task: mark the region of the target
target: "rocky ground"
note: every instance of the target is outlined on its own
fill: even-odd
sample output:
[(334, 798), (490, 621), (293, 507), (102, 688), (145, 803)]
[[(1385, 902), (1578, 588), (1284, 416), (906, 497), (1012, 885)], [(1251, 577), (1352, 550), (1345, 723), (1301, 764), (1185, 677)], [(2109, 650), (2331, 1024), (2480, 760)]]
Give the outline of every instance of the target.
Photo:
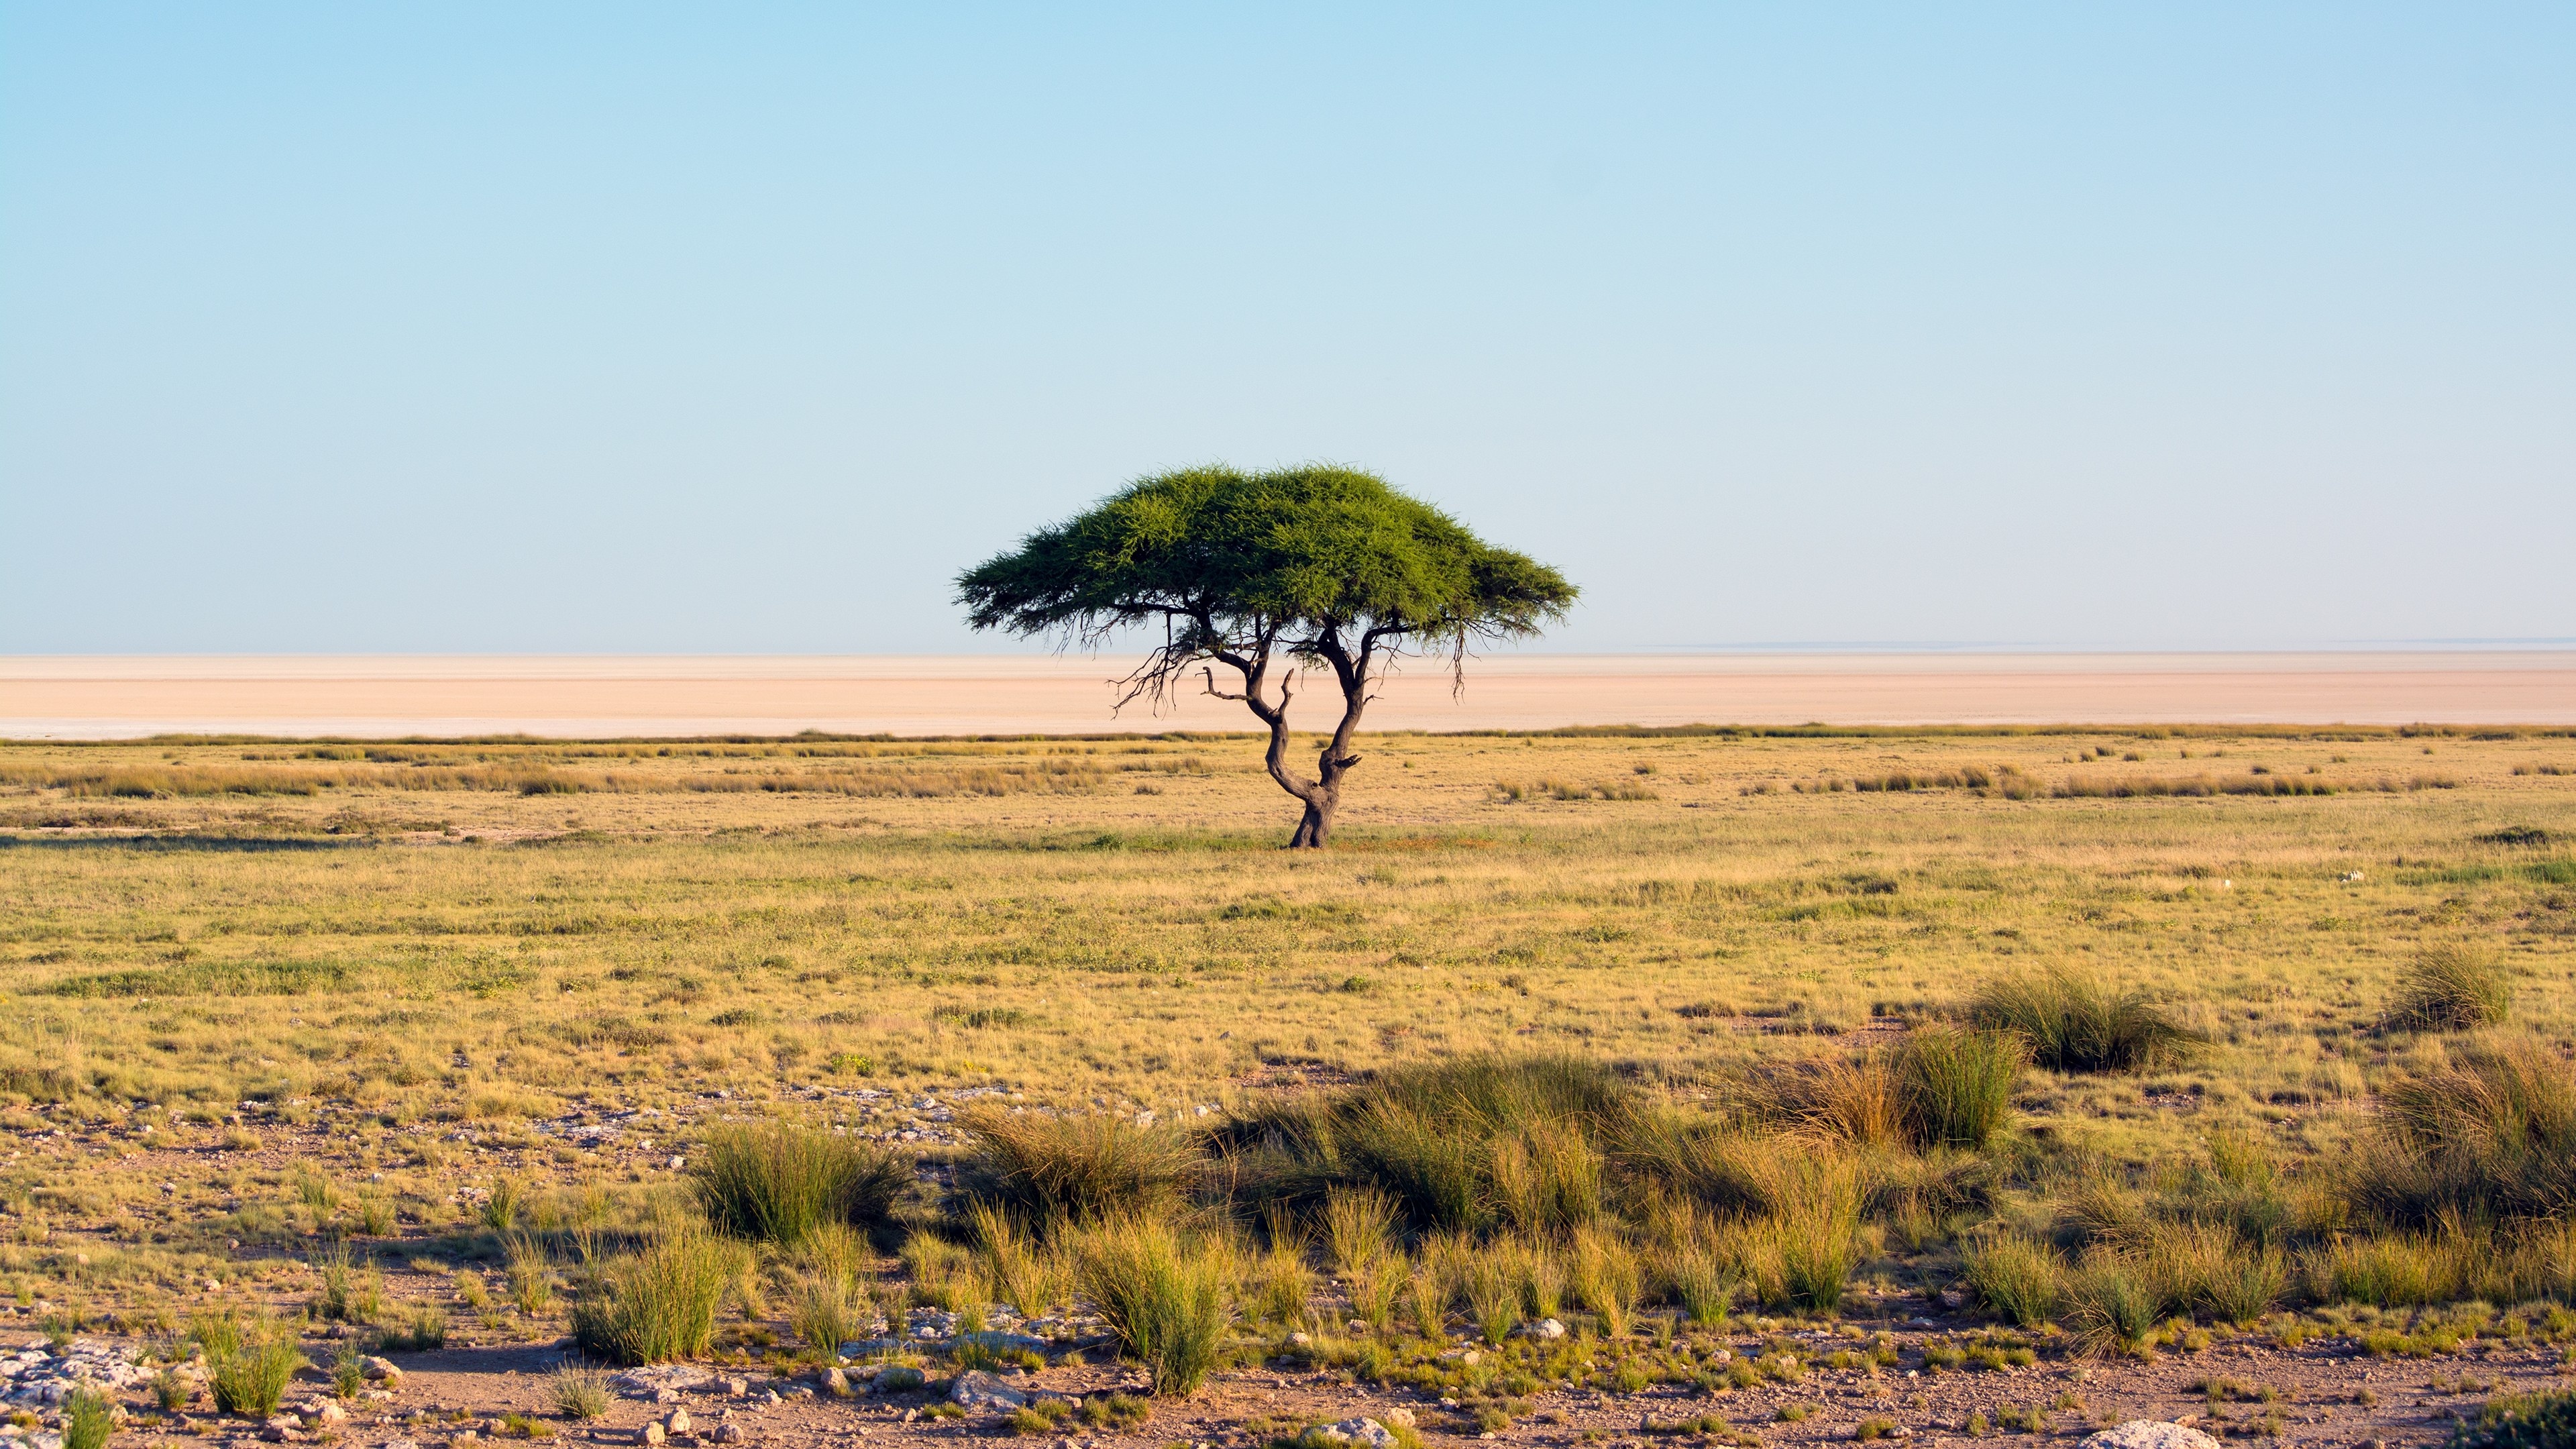
[[(613, 1375), (606, 1413), (585, 1423), (558, 1413), (554, 1382), (568, 1345), (495, 1343), (389, 1356), (356, 1395), (341, 1399), (320, 1369), (302, 1371), (280, 1415), (266, 1421), (216, 1414), (195, 1381), (175, 1412), (154, 1406), (147, 1344), (81, 1336), (58, 1346), (28, 1338), (0, 1354), (9, 1417), (0, 1442), (60, 1449), (57, 1404), (74, 1384), (93, 1384), (123, 1406), (122, 1443), (307, 1441), (399, 1449), (460, 1449), (505, 1436), (613, 1444), (940, 1443), (1024, 1435), (1053, 1449), (1105, 1449), (1122, 1444), (1258, 1447), (1307, 1432), (1510, 1444), (1637, 1446), (1656, 1439), (1711, 1438), (1793, 1445), (1887, 1438), (1934, 1445), (1974, 1437), (2078, 1438), (2134, 1420), (2183, 1425), (2217, 1436), (2270, 1438), (2283, 1445), (2433, 1444), (2493, 1394), (2572, 1386), (2566, 1353), (2542, 1341), (2480, 1338), (2438, 1357), (2373, 1356), (2351, 1337), (2319, 1335), (2293, 1347), (2247, 1335), (2145, 1360), (2042, 1356), (2027, 1364), (1943, 1367), (1925, 1352), (1968, 1341), (1976, 1326), (1920, 1303), (1883, 1321), (1680, 1338), (1668, 1349), (1710, 1365), (1763, 1364), (1767, 1375), (1750, 1385), (1655, 1383), (1633, 1392), (1581, 1389), (1501, 1396), (1475, 1373), (1481, 1359), (1510, 1360), (1461, 1342), (1435, 1356), (1457, 1390), (1361, 1384), (1320, 1350), (1290, 1345), (1261, 1365), (1219, 1374), (1196, 1396), (1154, 1403), (1142, 1423), (1088, 1422), (1079, 1406), (1145, 1388), (1100, 1342), (1049, 1341), (1043, 1368), (956, 1372), (934, 1356), (925, 1377), (852, 1362), (834, 1372), (736, 1353), (729, 1362)], [(311, 1342), (307, 1356), (327, 1362), (332, 1344)], [(1045, 1409), (1043, 1424), (1015, 1408)]]

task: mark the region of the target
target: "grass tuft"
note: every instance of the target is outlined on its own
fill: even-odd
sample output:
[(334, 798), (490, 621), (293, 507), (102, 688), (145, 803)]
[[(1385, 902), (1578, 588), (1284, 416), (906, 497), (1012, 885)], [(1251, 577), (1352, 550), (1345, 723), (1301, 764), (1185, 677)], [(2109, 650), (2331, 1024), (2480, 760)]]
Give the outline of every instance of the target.
[(603, 1263), (592, 1274), (571, 1315), (574, 1340), (585, 1354), (605, 1362), (630, 1365), (674, 1361), (704, 1355), (712, 1342), (716, 1313), (743, 1266), (742, 1249), (691, 1225), (668, 1225), (636, 1252)]
[(1971, 1001), (1968, 1018), (1979, 1028), (2019, 1035), (2037, 1065), (2065, 1072), (2144, 1071), (2178, 1060), (2193, 1042), (2188, 1033), (2138, 991), (2119, 993), (2104, 984), (2061, 967), (2004, 978), (1989, 982)]
[(784, 1123), (719, 1131), (709, 1139), (691, 1172), (698, 1201), (711, 1225), (737, 1238), (794, 1246), (827, 1224), (867, 1225), (884, 1222), (910, 1178), (895, 1157), (818, 1129)]
[(1233, 1318), (1229, 1287), (1237, 1274), (1232, 1254), (1216, 1239), (1187, 1240), (1167, 1222), (1132, 1217), (1106, 1220), (1082, 1232), (1076, 1246), (1080, 1283), (1128, 1358), (1143, 1367), (1155, 1396), (1184, 1396), (1196, 1391), (1223, 1357), (1225, 1336)]
[(1088, 1225), (1111, 1217), (1148, 1214), (1175, 1201), (1194, 1160), (1187, 1143), (1168, 1129), (1135, 1125), (1107, 1115), (1056, 1116), (986, 1110), (965, 1119), (976, 1144), (964, 1170), (964, 1190), (970, 1198), (992, 1204), (1049, 1236), (1066, 1225)]
[(2465, 946), (2439, 946), (2416, 953), (2402, 973), (2399, 991), (2386, 1019), (2388, 1025), (2399, 1030), (2467, 1031), (2501, 1022), (2510, 1014), (2512, 984), (2503, 969), (2485, 955)]

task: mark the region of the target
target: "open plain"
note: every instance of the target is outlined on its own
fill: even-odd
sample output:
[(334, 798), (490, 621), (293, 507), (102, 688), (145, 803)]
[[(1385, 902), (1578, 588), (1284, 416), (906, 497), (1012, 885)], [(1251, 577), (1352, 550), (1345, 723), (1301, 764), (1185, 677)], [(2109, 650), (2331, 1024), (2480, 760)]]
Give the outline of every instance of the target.
[[(1331, 1432), (1541, 1444), (1687, 1438), (1774, 1442), (2070, 1434), (2140, 1416), (2295, 1442), (2430, 1441), (2492, 1393), (2564, 1382), (2576, 1349), (2576, 1244), (2547, 1162), (2439, 1157), (2390, 1108), (2504, 1079), (2565, 1092), (2576, 995), (2576, 736), (2566, 729), (2180, 728), (1590, 731), (1370, 736), (1332, 849), (1278, 852), (1293, 815), (1244, 738), (17, 743), (0, 752), (0, 1098), (9, 1135), (0, 1290), (21, 1329), (142, 1361), (122, 1392), (143, 1441), (248, 1433), (418, 1445), (514, 1435), (828, 1442), (1027, 1433), (1049, 1442), (1334, 1443)], [(703, 1231), (709, 1164), (775, 1121), (893, 1161), (900, 1182), (847, 1233), (730, 1237), (713, 1334), (678, 1378), (583, 1378), (621, 1261)], [(1107, 1149), (1166, 1154), (1168, 1210), (1218, 1266), (1225, 1326), (1206, 1388), (1157, 1398), (1096, 1293), (1109, 1223), (994, 1172), (1013, 1138), (1011, 1123), (1107, 1133)], [(311, 1362), (282, 1419), (217, 1415), (196, 1385), (210, 1321), (281, 1333)], [(2171, 1030), (2129, 1060), (2062, 1055), (1997, 1011), (1998, 984), (2054, 982)], [(1926, 1131), (1918, 1086), (1933, 1044), (2009, 1043), (1994, 1120)], [(2502, 994), (2466, 1017), (2418, 1011), (2427, 972), (2450, 962)], [(1418, 1106), (1440, 1130), (1404, 1164), (1384, 1125)], [(967, 1215), (976, 1199), (1022, 1210), (1018, 1251)], [(1456, 1197), (1422, 1163), (1455, 1141)], [(1539, 1062), (1551, 1087), (1477, 1086)], [(66, 1357), (26, 1355), (27, 1392)]]

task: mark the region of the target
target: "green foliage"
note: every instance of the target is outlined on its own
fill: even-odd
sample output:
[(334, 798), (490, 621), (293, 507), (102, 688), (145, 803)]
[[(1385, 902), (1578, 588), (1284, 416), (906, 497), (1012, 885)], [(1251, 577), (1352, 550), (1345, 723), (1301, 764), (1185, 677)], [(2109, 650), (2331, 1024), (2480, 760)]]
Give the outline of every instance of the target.
[(1232, 1163), (1243, 1192), (1277, 1201), (1312, 1205), (1339, 1188), (1371, 1188), (1391, 1200), (1401, 1224), (1414, 1233), (1484, 1230), (1503, 1223), (1561, 1230), (1594, 1219), (1606, 1209), (1610, 1179), (1605, 1147), (1628, 1117), (1635, 1095), (1601, 1063), (1560, 1056), (1480, 1054), (1389, 1070), (1359, 1087), (1263, 1107), (1234, 1118), (1211, 1135), (1210, 1146)]
[(838, 1352), (840, 1344), (862, 1337), (868, 1314), (866, 1300), (854, 1290), (848, 1278), (835, 1274), (809, 1276), (797, 1285), (790, 1303), (789, 1330), (817, 1356), (827, 1361)]
[(1160, 1397), (1194, 1393), (1223, 1356), (1225, 1335), (1233, 1317), (1228, 1295), (1235, 1268), (1223, 1246), (1215, 1240), (1186, 1241), (1170, 1224), (1150, 1219), (1123, 1218), (1104, 1221), (1083, 1232), (1077, 1245), (1080, 1282), (1126, 1355), (1145, 1369), (1152, 1392)]
[(739, 1247), (688, 1225), (672, 1225), (655, 1235), (636, 1252), (610, 1260), (597, 1269), (571, 1312), (573, 1336), (584, 1353), (605, 1362), (630, 1365), (672, 1361), (704, 1355), (711, 1343), (717, 1312), (744, 1262)]
[(1122, 625), (1172, 623), (1181, 646), (1193, 651), (1237, 642), (1233, 635), (1254, 620), (1296, 631), (1339, 628), (1398, 629), (1433, 641), (1527, 637), (1569, 607), (1577, 591), (1554, 570), (1478, 540), (1458, 522), (1361, 471), (1329, 466), (1303, 466), (1256, 474), (1210, 465), (1142, 479), (1075, 519), (1029, 536), (1020, 547), (961, 574), (957, 591), (973, 626), (1032, 636), (1064, 631), (1089, 639)]
[(2469, 1030), (2503, 1021), (2510, 1012), (2512, 990), (2509, 977), (2494, 961), (2482, 953), (2466, 946), (2437, 946), (2416, 953), (2402, 974), (2399, 991), (2387, 1018), (2389, 1026), (2407, 1030)]
[(2190, 1036), (2141, 992), (2117, 993), (2101, 982), (2061, 967), (1989, 981), (1970, 1003), (1969, 1018), (1976, 1027), (2020, 1035), (2037, 1065), (2070, 1072), (2145, 1071), (2179, 1058), (2192, 1042)]
[(909, 1173), (893, 1155), (819, 1129), (780, 1123), (766, 1126), (725, 1129), (712, 1135), (692, 1166), (692, 1184), (708, 1220), (719, 1229), (739, 1238), (790, 1245), (798, 1244), (826, 1224), (866, 1225), (884, 1221), (909, 1180)]

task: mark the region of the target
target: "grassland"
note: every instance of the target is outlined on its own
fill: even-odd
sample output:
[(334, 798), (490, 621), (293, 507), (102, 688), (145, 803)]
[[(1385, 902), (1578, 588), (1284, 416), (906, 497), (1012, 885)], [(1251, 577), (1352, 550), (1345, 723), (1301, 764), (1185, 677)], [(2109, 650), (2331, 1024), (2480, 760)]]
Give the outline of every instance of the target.
[[(1572, 1054), (1669, 1104), (1736, 1103), (1787, 1064), (1868, 1061), (1997, 981), (2051, 968), (2151, 1001), (2192, 1043), (2139, 1072), (2029, 1071), (2015, 1093), (2003, 1181), (1950, 1221), (1874, 1228), (1858, 1266), (1886, 1292), (1972, 1270), (1983, 1231), (2049, 1232), (2078, 1181), (2171, 1182), (2248, 1143), (2292, 1181), (2325, 1175), (2373, 1141), (2382, 1106), (2510, 1036), (2563, 1065), (2576, 1030), (2576, 743), (2568, 732), (2103, 730), (1378, 736), (1368, 740), (1334, 848), (1295, 856), (1275, 849), (1294, 818), (1241, 739), (320, 745), (209, 741), (0, 747), (0, 1118), (19, 1141), (0, 1178), (12, 1229), (0, 1281), (26, 1312), (149, 1323), (195, 1298), (298, 1283), (318, 1232), (498, 1259), (494, 1196), (530, 1192), (562, 1224), (582, 1193), (648, 1198), (720, 1118), (763, 1113), (834, 1123), (945, 1160), (979, 1099), (1201, 1124), (1256, 1120), (1302, 1089), (1485, 1052)], [(2430, 1029), (2400, 1010), (2410, 965), (2428, 957), (2488, 962), (2504, 980), (2504, 1024)]]

